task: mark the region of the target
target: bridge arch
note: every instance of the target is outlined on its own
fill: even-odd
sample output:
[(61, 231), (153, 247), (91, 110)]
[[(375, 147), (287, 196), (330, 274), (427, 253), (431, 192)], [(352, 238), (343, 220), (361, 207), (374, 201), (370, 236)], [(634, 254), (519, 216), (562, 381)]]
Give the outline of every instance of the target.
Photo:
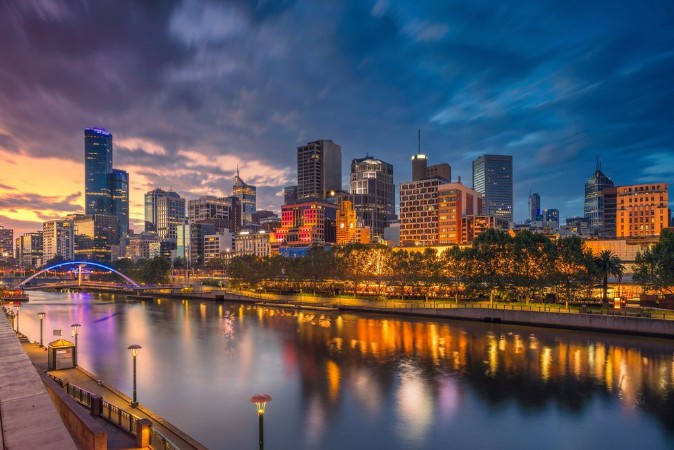
[(142, 287), (140, 285), (130, 278), (122, 273), (112, 268), (102, 264), (94, 262), (88, 261), (67, 261), (50, 266), (43, 269), (27, 278), (18, 284), (17, 287), (22, 287), (36, 277), (48, 271), (59, 267), (73, 265), (87, 265), (92, 266), (99, 267), (114, 273), (120, 276), (130, 284), (134, 287), (138, 288)]

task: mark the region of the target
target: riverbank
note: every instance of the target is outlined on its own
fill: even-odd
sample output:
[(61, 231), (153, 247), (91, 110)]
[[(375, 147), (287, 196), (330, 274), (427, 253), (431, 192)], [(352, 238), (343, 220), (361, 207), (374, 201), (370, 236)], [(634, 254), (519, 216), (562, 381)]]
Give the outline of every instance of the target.
[(542, 327), (660, 337), (674, 339), (674, 320), (667, 319), (668, 315), (664, 311), (661, 319), (657, 313), (650, 313), (650, 317), (638, 317), (643, 314), (640, 310), (630, 313), (626, 310), (606, 311), (602, 313), (584, 311), (580, 308), (566, 308), (561, 305), (538, 305), (494, 304), (474, 302), (458, 303), (448, 300), (416, 301), (376, 300), (353, 298), (338, 298), (254, 293), (243, 291), (219, 290), (206, 293), (193, 294), (185, 293), (167, 295), (163, 294), (151, 295), (155, 298), (184, 298), (202, 300), (223, 300), (258, 304), (271, 307), (311, 309), (319, 311), (333, 310), (382, 314), (389, 314), (447, 319), (466, 320), (525, 325)]

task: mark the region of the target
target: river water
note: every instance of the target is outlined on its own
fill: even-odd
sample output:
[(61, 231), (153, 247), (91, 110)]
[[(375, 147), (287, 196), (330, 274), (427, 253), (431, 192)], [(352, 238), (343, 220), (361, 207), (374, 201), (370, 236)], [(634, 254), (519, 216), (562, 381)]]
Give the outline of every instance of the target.
[(129, 395), (132, 391), (132, 359), (127, 347), (138, 343), (138, 400), (211, 449), (256, 449), (258, 423), (255, 407), (248, 402), (252, 394), (264, 393), (272, 395), (265, 417), (265, 449), (556, 449), (674, 449), (674, 341), (496, 324), (343, 313), (298, 312), (221, 302), (165, 299), (139, 303), (126, 302), (124, 296), (33, 292), (20, 311), (20, 330), (34, 342), (40, 339), (38, 312), (44, 310), (44, 343), (54, 340), (53, 329), (62, 329), (64, 338), (70, 339), (70, 324), (80, 323), (78, 364)]

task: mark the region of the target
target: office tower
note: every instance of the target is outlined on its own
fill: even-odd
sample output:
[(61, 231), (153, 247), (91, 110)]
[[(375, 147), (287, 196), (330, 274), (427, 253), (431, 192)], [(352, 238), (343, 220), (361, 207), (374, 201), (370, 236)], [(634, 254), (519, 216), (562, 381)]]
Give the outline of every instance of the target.
[(16, 255), (18, 264), (22, 267), (27, 268), (36, 268), (42, 266), (43, 262), (43, 237), (41, 231), (25, 233), (16, 239)]
[(297, 148), (298, 196), (298, 200), (309, 198), (326, 199), (331, 190), (338, 191), (342, 189), (341, 147), (330, 140), (317, 140)]
[(208, 223), (191, 223), (184, 224), (177, 228), (177, 247), (176, 252), (177, 256), (188, 260), (190, 265), (203, 265), (205, 260), (205, 249), (204, 245), (206, 236), (216, 234), (216, 230), (215, 225)]
[(544, 220), (547, 222), (555, 222), (559, 223), (559, 210), (557, 209), (545, 209), (544, 212)]
[(540, 195), (537, 193), (532, 193), (529, 197), (529, 203), (530, 221), (537, 221), (542, 219), (541, 211), (540, 206)]
[(670, 226), (670, 212), (668, 206), (668, 183), (650, 183), (644, 184), (621, 186), (616, 187), (617, 193), (616, 224), (617, 237), (646, 237), (659, 236), (662, 230)]
[(400, 242), (402, 246), (429, 245), (437, 245), (438, 241), (438, 186), (444, 183), (439, 178), (430, 178), (400, 184)]
[(411, 157), (412, 163), (412, 181), (418, 181), (430, 178), (441, 178), (446, 183), (451, 183), (451, 166), (446, 163), (442, 163), (428, 166), (428, 161), (426, 155), (419, 153)]
[(600, 233), (602, 237), (615, 238), (617, 233), (616, 226), (617, 204), (617, 187), (605, 187), (601, 193), (603, 204), (602, 232)]
[(119, 225), (117, 216), (109, 214), (96, 214), (94, 215), (87, 215), (78, 217), (74, 219), (74, 259), (81, 260), (89, 260), (107, 262), (111, 262), (112, 258), (111, 246), (118, 244), (120, 239), (119, 234)]
[(440, 245), (468, 243), (463, 240), (462, 219), (467, 216), (479, 216), (482, 212), (482, 197), (480, 193), (459, 183), (450, 183), (438, 185), (438, 242)]
[(226, 229), (233, 233), (237, 233), (241, 226), (241, 204), (239, 198), (234, 196), (225, 197), (203, 196), (196, 199), (188, 201), (188, 223), (204, 223), (206, 222), (214, 224), (219, 231)]
[(112, 158), (113, 154), (112, 139), (112, 134), (106, 130), (101, 128), (85, 128), (85, 212), (87, 215), (98, 214), (109, 214), (112, 209), (112, 196), (109, 183), (109, 176), (112, 172)]
[(295, 186), (288, 186), (284, 187), (284, 204), (293, 203), (297, 201), (298, 199), (298, 186), (294, 185)]
[(584, 217), (588, 219), (591, 232), (596, 234), (603, 233), (604, 201), (603, 197), (601, 193), (605, 188), (614, 186), (614, 182), (601, 171), (599, 159), (597, 159), (597, 165), (595, 171), (585, 184), (584, 209)]
[(114, 169), (110, 175), (110, 180), (109, 184), (112, 197), (112, 202), (111, 213), (117, 216), (119, 225), (119, 235), (120, 239), (127, 237), (129, 228), (129, 177), (128, 172), (122, 170)]
[(135, 262), (141, 259), (150, 259), (161, 256), (161, 243), (157, 234), (153, 232), (143, 232), (129, 237), (129, 242), (126, 248), (126, 257), (134, 261)]
[(512, 222), (513, 218), (513, 168), (511, 155), (483, 155), (472, 162), (473, 182), (473, 189), (483, 195), (483, 210), (486, 215), (494, 215), (499, 219), (503, 219)]
[(241, 216), (243, 225), (248, 224), (252, 222), (252, 216), (256, 211), (256, 187), (245, 183), (239, 175), (239, 171), (237, 166), (237, 172), (234, 179), (233, 192), (233, 196), (238, 198), (240, 202), (242, 211)]
[(426, 176), (427, 163), (427, 159), (426, 155), (419, 153), (411, 157), (412, 163), (412, 181), (419, 181), (425, 178)]
[(229, 262), (229, 259), (234, 255), (234, 235), (228, 231), (205, 236), (204, 241), (204, 263), (207, 265), (219, 260)]
[(395, 187), (393, 177), (393, 165), (367, 155), (365, 158), (353, 159), (351, 164), (350, 187), (350, 197), (358, 219), (362, 222), (363, 226), (370, 227), (372, 234), (376, 236), (383, 236), (383, 231), (389, 221), (395, 219)]
[(156, 232), (161, 240), (169, 239), (175, 241), (177, 237), (176, 232), (176, 227), (184, 223), (186, 217), (185, 210), (185, 199), (181, 198), (175, 191), (165, 191), (158, 188), (146, 193), (144, 197), (145, 227), (145, 232)]
[(0, 227), (0, 260), (6, 261), (7, 260), (14, 257), (14, 242), (13, 229), (4, 228), (1, 224)]
[(271, 235), (263, 231), (255, 233), (244, 231), (235, 236), (235, 244), (236, 256), (245, 256), (247, 255), (259, 257), (266, 257), (271, 255)]
[(73, 220), (67, 219), (63, 220), (56, 220), (43, 223), (43, 259), (45, 264), (57, 257), (61, 257), (64, 260), (72, 260), (74, 257), (74, 228)]
[(281, 226), (275, 230), (275, 241), (288, 246), (310, 246), (314, 244), (336, 243), (336, 219), (337, 205), (319, 200), (306, 200), (282, 206)]

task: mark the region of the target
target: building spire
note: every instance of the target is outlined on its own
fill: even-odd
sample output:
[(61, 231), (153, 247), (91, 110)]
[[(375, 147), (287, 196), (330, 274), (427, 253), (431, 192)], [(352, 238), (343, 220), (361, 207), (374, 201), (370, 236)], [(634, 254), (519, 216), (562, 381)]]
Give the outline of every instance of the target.
[(596, 170), (599, 171), (601, 170), (601, 164), (600, 159), (598, 153), (596, 156)]

